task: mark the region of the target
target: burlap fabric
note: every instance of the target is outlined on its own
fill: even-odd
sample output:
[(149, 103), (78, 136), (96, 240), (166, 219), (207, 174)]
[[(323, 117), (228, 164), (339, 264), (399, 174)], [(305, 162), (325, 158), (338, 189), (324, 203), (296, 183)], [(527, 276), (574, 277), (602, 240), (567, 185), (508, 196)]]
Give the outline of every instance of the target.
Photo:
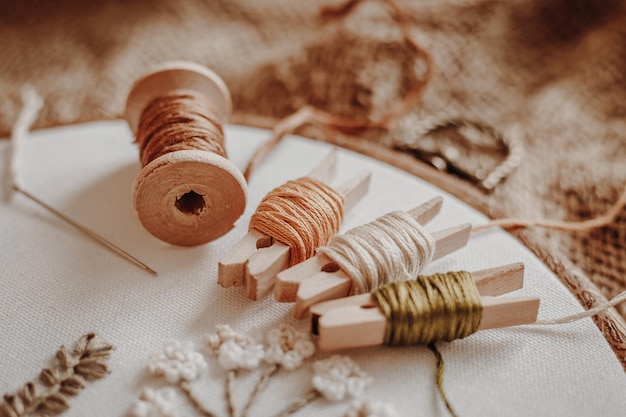
[[(368, 131), (356, 136), (326, 136), (314, 128), (302, 133), (341, 144), (392, 163), (435, 183), (493, 217), (509, 216), (577, 220), (599, 215), (613, 203), (626, 182), (626, 8), (624, 2), (609, 0), (429, 1), (401, 2), (412, 13), (422, 44), (434, 57), (435, 71), (419, 105), (391, 131)], [(305, 104), (312, 104), (337, 114), (374, 117), (383, 113), (422, 71), (383, 4), (367, 1), (344, 20), (320, 27), (317, 17), (319, 6), (332, 0), (294, 2), (289, 0), (181, 2), (155, 0), (92, 2), (65, 0), (50, 2), (27, 0), (0, 4), (0, 132), (6, 137), (20, 107), (20, 88), (28, 82), (47, 100), (37, 128), (119, 116), (131, 83), (153, 65), (169, 59), (188, 59), (210, 66), (224, 78), (233, 93), (236, 122), (266, 127)], [(472, 183), (436, 172), (408, 154), (391, 151), (395, 145), (414, 144), (431, 123), (459, 117), (483, 123), (507, 135), (517, 131), (527, 150), (520, 166), (490, 194), (483, 193)], [(587, 308), (626, 288), (626, 211), (613, 225), (587, 233), (549, 232), (541, 229), (513, 232), (543, 259)], [(482, 143), (489, 138), (462, 139), (453, 132), (443, 139), (462, 148), (459, 164), (467, 171), (490, 170), (502, 155), (502, 149)], [(626, 365), (626, 305), (602, 315), (596, 321), (618, 356)]]

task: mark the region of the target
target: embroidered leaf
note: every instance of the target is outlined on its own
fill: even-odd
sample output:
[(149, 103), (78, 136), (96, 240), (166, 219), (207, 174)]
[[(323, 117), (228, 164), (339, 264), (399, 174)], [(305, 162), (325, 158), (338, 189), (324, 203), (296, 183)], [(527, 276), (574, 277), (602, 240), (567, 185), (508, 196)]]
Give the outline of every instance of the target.
[(98, 367), (106, 363), (106, 362), (105, 358), (101, 357), (93, 357), (92, 355), (81, 358), (78, 364), (79, 366), (88, 367)]
[(90, 337), (87, 342), (87, 346), (85, 350), (91, 357), (103, 355), (109, 355), (114, 348), (114, 347), (105, 341), (97, 337)]
[(57, 351), (56, 356), (57, 359), (62, 369), (62, 370), (66, 370), (74, 366), (74, 361), (70, 354), (66, 348), (65, 346), (61, 346), (59, 350)]
[(37, 389), (34, 383), (29, 381), (24, 386), (20, 391), (18, 395), (19, 395), (25, 407), (32, 405), (36, 398), (38, 394)]
[(81, 362), (79, 365), (75, 366), (74, 370), (77, 374), (89, 379), (95, 379), (100, 378), (108, 374), (110, 371), (107, 364), (102, 362), (96, 362), (83, 365)]
[(5, 394), (0, 404), (0, 417), (24, 417), (38, 415), (58, 414), (68, 409), (70, 405), (70, 398), (80, 393), (86, 386), (86, 379), (94, 379), (102, 377), (110, 372), (107, 362), (109, 356), (114, 347), (98, 338), (95, 334), (89, 333), (80, 339), (71, 353), (65, 346), (61, 346), (55, 356), (58, 363), (53, 367), (43, 369), (39, 375), (39, 382), (48, 389), (41, 393), (34, 382), (29, 381), (15, 394)]
[(78, 375), (73, 376), (68, 378), (61, 382), (61, 387), (59, 391), (64, 394), (66, 394), (70, 396), (74, 396), (78, 394), (85, 386), (85, 380), (82, 376)]
[(81, 355), (85, 352), (90, 341), (95, 337), (95, 333), (89, 333), (83, 336), (82, 336), (76, 344), (73, 351), (74, 355), (79, 356), (83, 356)]
[(59, 413), (64, 411), (68, 409), (70, 405), (70, 398), (63, 394), (58, 393), (48, 396), (41, 404), (41, 409), (48, 412)]
[(7, 400), (7, 396), (6, 394), (3, 400), (0, 404), (0, 417), (20, 417), (20, 416)]
[(10, 413), (8, 415), (12, 417), (15, 416), (22, 416), (25, 410), (23, 403), (19, 397), (15, 395), (11, 394), (5, 394), (3, 403), (7, 407), (3, 407)]
[(111, 348), (91, 351), (89, 353), (89, 358), (92, 359), (107, 359), (111, 356), (112, 346)]
[(40, 382), (44, 385), (48, 387), (53, 386), (57, 384), (59, 380), (59, 372), (55, 369), (46, 368), (41, 371), (39, 378)]

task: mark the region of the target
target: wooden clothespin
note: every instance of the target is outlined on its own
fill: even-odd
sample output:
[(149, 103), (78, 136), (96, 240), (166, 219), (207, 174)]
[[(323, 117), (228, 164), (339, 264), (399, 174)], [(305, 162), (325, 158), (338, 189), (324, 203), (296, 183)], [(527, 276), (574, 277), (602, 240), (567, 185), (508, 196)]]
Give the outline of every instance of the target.
[[(272, 288), (276, 275), (287, 267), (290, 257), (290, 247), (256, 230), (252, 229), (227, 253), (221, 259), (218, 264), (218, 284), (224, 287), (239, 286), (244, 285), (246, 294), (250, 299), (257, 300), (264, 296)], [(370, 172), (364, 172), (355, 176), (335, 189), (344, 197), (344, 209), (347, 213), (368, 191), (371, 174)], [(336, 167), (337, 153), (335, 149), (325, 158), (309, 173), (308, 177), (327, 183), (334, 174)]]
[[(349, 296), (353, 280), (333, 261), (323, 254), (318, 254), (308, 260), (283, 271), (278, 274), (275, 289), (275, 299), (280, 302), (296, 302), (295, 317), (300, 318), (304, 317), (312, 305), (324, 301)], [(468, 240), (471, 229), (471, 224), (463, 224), (431, 233), (436, 243), (436, 247), (433, 260), (443, 257), (465, 246)], [(441, 208), (443, 199), (440, 197), (436, 197), (408, 211), (410, 215), (423, 225), (427, 223), (438, 214)]]
[[(311, 307), (312, 332), (318, 336), (318, 347), (323, 350), (334, 350), (383, 344), (386, 326), (386, 318), (377, 307), (369, 293), (320, 303)], [(494, 329), (536, 322), (540, 301), (537, 297), (496, 297), (523, 287), (524, 265), (520, 262), (490, 269), (473, 272), (472, 276), (480, 295), (483, 308), (482, 318), (478, 330)]]

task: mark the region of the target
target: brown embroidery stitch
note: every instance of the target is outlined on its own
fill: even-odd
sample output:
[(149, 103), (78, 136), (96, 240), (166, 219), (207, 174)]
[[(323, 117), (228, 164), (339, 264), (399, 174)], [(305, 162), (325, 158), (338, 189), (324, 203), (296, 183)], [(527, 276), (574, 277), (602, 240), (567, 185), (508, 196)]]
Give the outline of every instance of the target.
[(318, 399), (322, 398), (322, 394), (315, 390), (311, 390), (306, 396), (289, 404), (286, 408), (276, 415), (276, 417), (286, 417), (291, 415)]
[(230, 370), (227, 375), (225, 383), (225, 392), (228, 411), (230, 417), (234, 417), (238, 415), (234, 402), (234, 384), (237, 372), (236, 370)]
[(3, 400), (0, 404), (0, 417), (22, 417), (38, 415), (55, 415), (67, 410), (70, 406), (71, 397), (78, 395), (85, 387), (88, 380), (98, 379), (108, 374), (110, 370), (107, 361), (114, 347), (101, 339), (92, 332), (81, 337), (71, 352), (64, 346), (60, 347), (56, 354), (57, 364), (50, 368), (43, 369), (40, 374), (39, 381), (44, 387), (43, 391), (32, 381), (27, 382), (16, 394), (5, 394)]
[(195, 395), (191, 389), (190, 384), (186, 381), (179, 381), (178, 385), (183, 392), (189, 400), (195, 409), (200, 412), (202, 416), (207, 417), (216, 417), (216, 415), (211, 411), (205, 408), (199, 400)]
[(249, 417), (249, 412), (250, 408), (256, 401), (267, 386), (271, 377), (272, 377), (279, 371), (280, 367), (276, 364), (275, 364), (270, 367), (265, 369), (262, 374), (259, 380), (255, 386), (243, 409), (242, 413), (242, 417)]

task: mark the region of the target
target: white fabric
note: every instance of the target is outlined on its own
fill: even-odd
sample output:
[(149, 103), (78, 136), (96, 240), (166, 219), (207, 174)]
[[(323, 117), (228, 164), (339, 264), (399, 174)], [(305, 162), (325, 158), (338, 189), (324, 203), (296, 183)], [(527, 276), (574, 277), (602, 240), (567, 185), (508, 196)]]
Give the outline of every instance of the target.
[[(169, 338), (201, 344), (204, 334), (211, 332), (216, 324), (227, 323), (237, 329), (259, 333), (291, 317), (292, 305), (276, 303), (271, 295), (259, 302), (247, 301), (240, 288), (223, 289), (217, 285), (217, 259), (245, 234), (249, 217), (265, 193), (279, 184), (306, 174), (329, 150), (328, 145), (290, 136), (258, 169), (249, 185), (249, 199), (246, 211), (234, 230), (213, 243), (193, 248), (174, 247), (157, 240), (142, 228), (132, 208), (131, 187), (140, 165), (129, 130), (122, 121), (92, 123), (37, 132), (23, 144), (20, 167), (24, 188), (122, 247), (160, 272), (156, 278), (113, 254), (21, 196), (0, 203), (0, 393), (14, 392), (51, 362), (55, 350), (62, 344), (71, 345), (83, 334), (93, 330), (118, 347), (111, 358), (112, 374), (89, 385), (75, 400), (67, 416), (123, 416), (145, 386), (157, 387), (161, 384), (147, 376), (146, 365), (151, 354), (158, 351)], [(623, 416), (626, 409), (626, 379), (618, 361), (590, 318), (562, 326), (523, 327), (479, 332), (469, 338), (440, 346), (446, 362), (445, 385), (450, 400), (461, 416)], [(482, 215), (427, 183), (384, 164), (341, 149), (335, 185), (365, 168), (373, 171), (370, 193), (347, 215), (343, 231), (394, 210), (406, 210), (436, 195), (444, 195), (444, 209), (427, 227), (431, 231), (465, 222), (478, 223), (486, 221)], [(435, 360), (424, 347), (394, 348), (376, 347), (345, 352), (375, 379), (366, 392), (370, 400), (393, 402), (401, 416), (447, 416), (434, 385)], [(507, 233), (494, 231), (472, 238), (467, 247), (450, 256), (432, 263), (424, 273), (460, 269), (475, 270), (523, 260), (526, 266), (526, 282), (519, 295), (539, 295), (542, 300), (539, 318), (552, 318), (581, 311), (581, 307), (546, 266)], [(252, 411), (253, 416), (275, 415), (287, 401), (303, 396), (310, 387), (310, 364), (292, 374), (278, 373)], [(259, 129), (231, 126), (226, 131), (230, 159), (242, 169), (255, 147), (270, 135)], [(209, 375), (192, 385), (203, 402), (224, 417), (223, 376), (211, 358)], [(319, 401), (301, 411), (298, 416), (341, 416), (349, 406)], [(241, 405), (255, 377), (255, 373), (237, 383), (235, 395)], [(181, 396), (181, 414), (193, 415)], [(9, 152), (8, 141), (0, 141), (2, 157)], [(7, 168), (6, 158), (1, 158), (2, 168)]]

